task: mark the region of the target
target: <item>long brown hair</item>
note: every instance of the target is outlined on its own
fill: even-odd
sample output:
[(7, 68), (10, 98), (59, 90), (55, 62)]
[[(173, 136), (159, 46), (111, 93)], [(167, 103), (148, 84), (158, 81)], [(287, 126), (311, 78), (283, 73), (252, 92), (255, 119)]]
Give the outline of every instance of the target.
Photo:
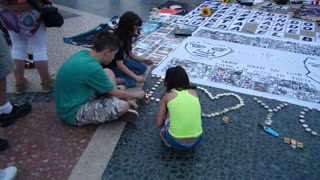
[(123, 43), (123, 46), (127, 54), (130, 49), (128, 48), (131, 47), (132, 39), (134, 36), (134, 26), (136, 26), (140, 27), (142, 24), (142, 20), (136, 13), (129, 11), (127, 11), (121, 16), (117, 27), (114, 31), (115, 34), (120, 38)]
[(166, 88), (166, 92), (170, 92), (173, 89), (175, 89), (179, 91), (189, 89), (196, 89), (196, 86), (191, 85), (189, 79), (189, 78), (184, 68), (180, 66), (175, 66), (177, 67), (172, 67), (168, 69), (167, 68), (165, 79), (164, 81), (167, 89)]

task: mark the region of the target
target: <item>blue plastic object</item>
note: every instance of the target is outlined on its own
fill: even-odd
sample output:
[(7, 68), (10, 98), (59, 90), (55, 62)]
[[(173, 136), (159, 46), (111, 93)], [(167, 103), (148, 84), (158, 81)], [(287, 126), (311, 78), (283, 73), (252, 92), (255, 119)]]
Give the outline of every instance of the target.
[(278, 133), (269, 127), (261, 125), (261, 124), (258, 125), (266, 132), (272, 135), (273, 136), (277, 137), (280, 135)]

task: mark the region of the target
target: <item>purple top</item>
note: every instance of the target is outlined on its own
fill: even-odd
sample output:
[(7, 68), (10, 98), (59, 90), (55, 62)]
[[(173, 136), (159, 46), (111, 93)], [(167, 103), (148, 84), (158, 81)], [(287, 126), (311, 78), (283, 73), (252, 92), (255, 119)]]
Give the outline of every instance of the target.
[[(36, 9), (21, 11), (14, 11), (7, 9), (2, 9), (0, 12), (0, 19), (7, 30), (17, 32), (15, 33), (19, 33), (23, 36), (26, 37), (30, 37), (36, 32), (39, 27), (41, 23), (40, 14)], [(15, 4), (26, 3), (26, 0), (0, 0), (0, 3), (7, 4), (5, 3), (11, 4)]]

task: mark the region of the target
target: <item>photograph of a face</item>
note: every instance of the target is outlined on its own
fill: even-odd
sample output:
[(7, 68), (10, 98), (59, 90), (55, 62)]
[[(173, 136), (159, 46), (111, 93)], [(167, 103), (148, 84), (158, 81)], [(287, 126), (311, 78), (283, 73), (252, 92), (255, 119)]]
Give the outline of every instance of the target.
[(140, 56), (146, 53), (147, 52), (149, 51), (146, 49), (141, 48), (137, 47), (133, 49), (133, 52), (139, 56)]
[(159, 42), (155, 41), (152, 40), (147, 39), (143, 41), (138, 44), (137, 47), (139, 47), (145, 49), (151, 49), (154, 45), (158, 43)]
[(155, 52), (155, 53), (167, 56), (168, 55), (173, 51), (173, 48), (162, 46), (160, 46)]
[(159, 65), (166, 57), (166, 56), (158, 54), (152, 54), (147, 58), (152, 61), (153, 61), (154, 65)]

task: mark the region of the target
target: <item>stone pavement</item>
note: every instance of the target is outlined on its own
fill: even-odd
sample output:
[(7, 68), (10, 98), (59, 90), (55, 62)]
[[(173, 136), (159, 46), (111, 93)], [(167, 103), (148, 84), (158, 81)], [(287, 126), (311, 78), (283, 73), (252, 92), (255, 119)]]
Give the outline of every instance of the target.
[[(125, 124), (124, 122), (116, 122), (98, 126), (93, 126), (79, 127), (75, 128), (64, 123), (56, 116), (51, 94), (41, 93), (40, 79), (35, 69), (25, 69), (25, 76), (31, 80), (31, 87), (28, 92), (21, 95), (14, 95), (14, 77), (12, 73), (7, 79), (9, 97), (14, 102), (28, 101), (32, 103), (33, 107), (32, 112), (25, 117), (20, 119), (13, 125), (6, 128), (0, 128), (0, 136), (8, 139), (10, 147), (1, 153), (0, 160), (0, 169), (13, 164), (18, 168), (18, 174), (16, 179), (69, 179), (87, 179), (100, 179)], [(99, 24), (109, 19), (60, 5), (56, 5), (59, 9), (65, 18), (65, 24), (60, 28), (48, 28), (48, 51), (50, 72), (54, 74), (59, 67), (66, 59), (77, 51), (84, 48), (63, 43), (63, 37), (67, 37), (76, 35), (92, 29)]]
[[(14, 95), (14, 84), (15, 80), (13, 74), (7, 76), (7, 90), (11, 101), (19, 103), (25, 101), (31, 102), (33, 106), (32, 112), (25, 117), (20, 119), (12, 126), (5, 128), (0, 128), (0, 136), (9, 140), (9, 148), (0, 154), (0, 169), (12, 165), (16, 166), (18, 170), (18, 174), (16, 178), (24, 180), (29, 179), (100, 179), (106, 167), (121, 134), (125, 125), (125, 122), (113, 122), (98, 126), (93, 126), (79, 127), (75, 128), (64, 123), (56, 116), (52, 96), (52, 94), (41, 93), (40, 79), (35, 69), (25, 69), (25, 75), (31, 82), (31, 86), (26, 93), (19, 95)], [(79, 50), (84, 48), (63, 43), (63, 37), (70, 37), (90, 30), (102, 23), (106, 22), (109, 18), (129, 10), (134, 11), (141, 16), (144, 21), (148, 19), (149, 9), (167, 1), (165, 0), (150, 0), (143, 2), (135, 0), (123, 2), (116, 2), (96, 0), (94, 1), (74, 1), (56, 0), (55, 4), (66, 20), (64, 24), (61, 28), (48, 28), (48, 42), (49, 70), (51, 74), (55, 74), (59, 67), (66, 59)]]
[[(17, 166), (18, 170), (18, 174), (17, 179), (101, 179), (104, 172), (107, 167), (114, 168), (113, 165), (108, 165), (109, 160), (112, 155), (125, 126), (125, 122), (115, 122), (97, 126), (91, 126), (76, 128), (67, 125), (56, 117), (51, 94), (46, 94), (40, 93), (40, 79), (35, 69), (28, 69), (25, 76), (32, 81), (32, 85), (28, 93), (17, 96), (13, 95), (14, 79), (13, 74), (7, 78), (9, 95), (13, 102), (29, 101), (33, 104), (33, 108), (32, 112), (24, 118), (20, 119), (13, 125), (7, 128), (0, 128), (0, 136), (8, 139), (11, 147), (0, 153), (0, 168), (12, 165)], [(66, 44), (62, 42), (63, 37), (68, 37), (79, 34), (91, 29), (101, 23), (107, 21), (109, 17), (120, 14), (128, 9), (134, 10), (146, 20), (150, 8), (162, 3), (165, 1), (115, 1), (72, 1), (56, 0), (57, 5), (66, 19), (63, 28), (48, 28), (48, 47), (50, 72), (53, 74), (68, 57), (77, 51), (84, 48)], [(236, 146), (238, 143), (236, 139), (232, 139), (233, 136), (237, 136), (237, 132), (233, 132), (224, 138), (235, 144), (231, 147), (243, 149), (243, 153), (247, 153), (246, 145), (240, 143), (239, 147)], [(126, 141), (122, 140), (118, 148), (119, 150), (116, 155), (126, 150), (125, 147)], [(129, 130), (122, 139), (130, 136), (132, 126), (128, 126)], [(229, 156), (234, 159), (238, 157), (231, 155), (227, 151), (221, 155)], [(180, 160), (184, 157), (178, 157), (179, 163), (188, 163), (188, 161)], [(240, 116), (245, 118), (245, 114), (235, 114), (235, 116)], [(246, 141), (258, 141), (252, 137)], [(270, 142), (269, 138), (262, 137), (266, 142)], [(260, 149), (268, 148), (265, 143)], [(101, 6), (108, 7), (108, 9), (101, 10)], [(136, 149), (127, 154), (134, 153), (138, 153)], [(173, 155), (169, 153), (170, 157), (168, 161), (172, 160)], [(285, 114), (282, 116), (289, 121)], [(283, 151), (289, 154), (290, 150)], [(174, 162), (169, 164), (174, 167)], [(221, 129), (216, 131), (223, 133)], [(165, 153), (168, 151), (162, 151), (159, 153)], [(135, 167), (133, 163), (129, 167)], [(295, 111), (300, 108), (294, 107)], [(112, 161), (116, 161), (118, 156)], [(256, 162), (258, 157), (254, 157)], [(259, 170), (258, 166), (254, 170)], [(240, 168), (241, 164), (236, 165)], [(197, 165), (202, 166), (199, 162)], [(260, 162), (259, 166), (263, 167)], [(146, 117), (150, 117), (149, 113)], [(219, 161), (223, 161), (222, 157)], [(105, 177), (109, 177), (106, 173)], [(198, 2), (193, 0), (193, 3)], [(217, 144), (218, 141), (213, 141)]]

